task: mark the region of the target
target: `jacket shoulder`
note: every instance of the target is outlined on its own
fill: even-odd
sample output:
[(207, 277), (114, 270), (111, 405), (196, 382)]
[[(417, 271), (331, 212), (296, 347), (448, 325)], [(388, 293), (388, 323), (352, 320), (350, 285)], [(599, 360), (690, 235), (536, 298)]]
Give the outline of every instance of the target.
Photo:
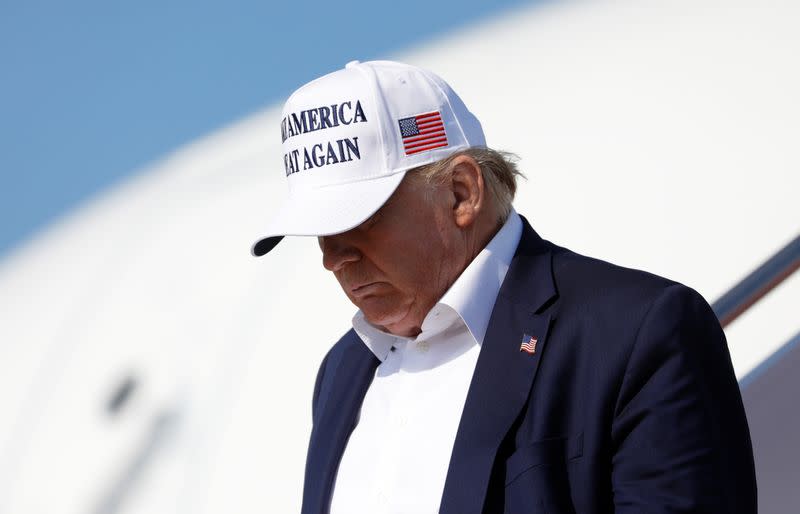
[(633, 304), (649, 303), (666, 289), (674, 286), (691, 289), (675, 281), (646, 271), (622, 266), (600, 259), (583, 255), (568, 249), (553, 245), (553, 275), (558, 288), (559, 296), (567, 300), (573, 297), (583, 302), (601, 301), (614, 303)]
[(707, 301), (695, 290), (678, 282), (645, 271), (624, 267), (595, 258), (584, 256), (564, 248), (554, 247), (552, 270), (557, 291), (558, 314), (570, 319), (575, 329), (602, 338), (608, 342), (604, 347), (605, 351), (618, 350), (620, 359), (631, 353), (632, 347), (646, 318), (656, 316), (665, 323), (689, 316), (706, 325), (720, 325)]
[(363, 344), (358, 336), (353, 329), (350, 329), (328, 350), (319, 367), (315, 382), (312, 400), (312, 420), (316, 422), (318, 410), (321, 399), (323, 403), (329, 387), (326, 378), (330, 379), (334, 374), (328, 370), (335, 370), (341, 362), (348, 349), (357, 344)]

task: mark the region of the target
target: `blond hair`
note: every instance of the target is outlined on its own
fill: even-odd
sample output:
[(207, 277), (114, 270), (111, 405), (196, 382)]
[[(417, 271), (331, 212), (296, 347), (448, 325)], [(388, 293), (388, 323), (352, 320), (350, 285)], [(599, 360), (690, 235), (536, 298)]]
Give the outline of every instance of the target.
[(455, 158), (464, 155), (472, 157), (480, 167), (489, 197), (498, 214), (498, 222), (503, 223), (510, 213), (517, 186), (517, 177), (525, 177), (518, 169), (517, 165), (518, 157), (514, 154), (485, 147), (474, 147), (458, 151), (441, 160), (412, 170), (422, 177), (429, 183), (443, 183), (449, 179), (453, 170), (450, 165)]

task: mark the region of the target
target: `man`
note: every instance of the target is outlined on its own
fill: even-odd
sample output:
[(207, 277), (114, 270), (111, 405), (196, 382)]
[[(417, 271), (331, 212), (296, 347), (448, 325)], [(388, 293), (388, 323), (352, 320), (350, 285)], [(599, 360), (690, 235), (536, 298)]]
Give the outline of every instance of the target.
[(281, 125), (290, 195), (264, 236), (252, 249), (257, 256), (270, 251), (284, 235), (318, 235), (324, 266), (333, 272), (349, 299), (359, 308), (352, 329), (330, 349), (319, 370), (313, 394), (313, 425), (306, 466), (302, 513), (669, 513), (755, 513), (755, 480), (748, 428), (723, 333), (709, 306), (697, 292), (669, 280), (579, 255), (543, 240), (512, 207), (517, 170), (505, 155), (487, 148), (480, 123), (445, 81), (427, 71), (395, 62), (351, 63), (299, 89), (287, 100)]

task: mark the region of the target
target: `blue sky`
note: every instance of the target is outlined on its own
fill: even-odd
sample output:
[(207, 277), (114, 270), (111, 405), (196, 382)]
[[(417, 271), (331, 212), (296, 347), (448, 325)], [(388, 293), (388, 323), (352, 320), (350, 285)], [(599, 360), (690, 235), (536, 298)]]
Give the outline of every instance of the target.
[(447, 32), (497, 15), (503, 11), (535, 0), (501, 0), (489, 3), (477, 0), (381, 2), (362, 0), (351, 2), (262, 2), (142, 1), (130, 3), (88, 2), (12, 2), (0, 0), (0, 206), (0, 257), (60, 215), (179, 146), (286, 97), (296, 87), (317, 76), (343, 66), (348, 60), (381, 58)]

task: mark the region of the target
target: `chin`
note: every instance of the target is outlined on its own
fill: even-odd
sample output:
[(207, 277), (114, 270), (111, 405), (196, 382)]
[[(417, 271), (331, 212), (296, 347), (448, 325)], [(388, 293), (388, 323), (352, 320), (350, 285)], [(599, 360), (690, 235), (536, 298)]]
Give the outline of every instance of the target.
[(372, 310), (365, 306), (359, 306), (364, 313), (366, 320), (376, 326), (381, 327), (393, 334), (402, 335), (408, 330), (413, 328), (413, 322), (408, 319), (410, 308), (396, 309), (389, 311), (384, 311)]

